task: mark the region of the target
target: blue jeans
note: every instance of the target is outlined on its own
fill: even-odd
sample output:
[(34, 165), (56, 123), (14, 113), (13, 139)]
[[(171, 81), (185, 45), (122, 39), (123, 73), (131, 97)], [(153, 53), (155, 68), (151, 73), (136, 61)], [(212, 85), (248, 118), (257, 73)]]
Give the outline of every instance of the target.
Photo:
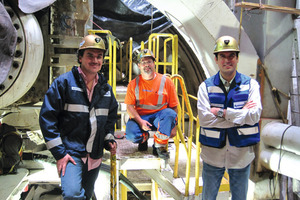
[[(220, 168), (212, 166), (204, 162), (203, 163), (203, 169), (202, 174), (203, 184), (203, 188), (202, 199), (205, 200), (215, 200), (217, 196), (221, 181), (225, 171), (225, 168)], [(250, 163), (247, 167), (240, 169), (228, 169), (230, 188), (232, 196), (231, 200), (246, 200), (247, 198), (248, 185), (248, 181), (250, 173)]]
[[(173, 109), (167, 108), (153, 114), (145, 115), (140, 116), (142, 119), (147, 121), (152, 124), (152, 128), (151, 126), (152, 131), (156, 131), (157, 130), (164, 134), (168, 136), (170, 136), (171, 132), (171, 130), (175, 127), (177, 114)], [(141, 129), (137, 123), (133, 120), (130, 119), (127, 123), (126, 126), (126, 139), (131, 141), (134, 143), (138, 143), (142, 142), (143, 138), (142, 136), (145, 131)]]
[(98, 176), (101, 164), (99, 167), (89, 171), (88, 170), (87, 161), (85, 165), (81, 159), (81, 158), (76, 157), (72, 156), (76, 163), (76, 165), (70, 162), (67, 163), (65, 174), (63, 177), (61, 174), (61, 179), (62, 193), (63, 197), (65, 200), (76, 199), (88, 199), (88, 200), (92, 197), (94, 190), (94, 184)]

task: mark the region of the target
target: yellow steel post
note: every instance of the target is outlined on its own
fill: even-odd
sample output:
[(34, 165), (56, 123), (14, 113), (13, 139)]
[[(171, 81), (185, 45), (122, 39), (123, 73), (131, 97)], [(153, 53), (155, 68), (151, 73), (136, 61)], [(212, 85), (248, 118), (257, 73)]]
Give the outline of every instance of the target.
[[(164, 42), (164, 73), (166, 73), (167, 61), (167, 43), (170, 41), (172, 41), (172, 38), (167, 38)], [(170, 74), (173, 75), (174, 75), (174, 73)], [(173, 54), (172, 57), (173, 59)], [(172, 67), (173, 69), (173, 66)]]
[[(182, 112), (178, 112), (178, 118), (177, 133), (174, 139), (175, 147), (175, 155), (174, 168), (173, 177), (176, 178), (178, 177), (178, 172), (179, 156), (179, 139), (180, 135), (179, 130), (181, 126), (180, 127), (181, 121), (181, 115), (180, 113)], [(179, 111), (180, 109), (180, 103), (177, 107)]]
[(153, 50), (155, 50), (156, 62), (157, 60), (156, 66), (156, 70), (158, 73), (159, 63), (160, 58), (159, 51), (160, 41), (159, 40), (160, 38), (158, 34), (156, 38), (155, 36), (156, 40), (155, 44), (154, 42), (155, 47), (154, 45)]
[(132, 52), (133, 54), (132, 49), (132, 43), (133, 39), (131, 37), (129, 40), (129, 81), (131, 81), (132, 77), (132, 67), (133, 65)]
[(178, 74), (178, 35), (175, 35), (174, 38), (175, 44), (174, 42), (175, 53), (175, 57), (176, 55), (175, 60), (175, 74)]
[(113, 43), (113, 65), (112, 76), (113, 74), (112, 83), (113, 92), (116, 96), (116, 69), (117, 55), (117, 51), (116, 46), (117, 44), (115, 40)]
[(200, 171), (200, 145), (199, 138), (200, 128), (199, 119), (197, 116), (196, 136), (196, 155), (195, 172), (195, 196), (198, 196), (200, 193), (199, 183)]
[(120, 58), (120, 62), (119, 67), (120, 65), (120, 70), (121, 80), (123, 77), (123, 55), (122, 57), (123, 53), (123, 50), (121, 49), (123, 49), (120, 45), (120, 50), (119, 54)]
[(182, 130), (185, 131), (185, 116), (184, 118), (185, 114), (185, 105), (184, 104), (185, 100), (183, 96), (181, 104), (182, 105), (181, 114), (183, 116), (182, 119)]
[[(125, 185), (121, 184), (121, 200), (127, 200), (127, 191), (128, 191)], [(121, 172), (126, 178), (127, 176), (127, 170), (121, 170)]]
[(158, 185), (155, 181), (155, 196), (156, 200), (158, 200)]
[(109, 78), (108, 82), (111, 86), (112, 84), (112, 44), (111, 37), (109, 37), (109, 57), (108, 55), (109, 59)]
[(111, 200), (115, 200), (117, 199), (117, 195), (116, 186), (117, 185), (116, 180), (116, 155), (111, 154), (111, 172), (110, 170), (111, 176), (110, 180), (111, 188), (110, 192), (111, 196)]
[(141, 43), (141, 49), (142, 51), (145, 47), (145, 45), (143, 41)]

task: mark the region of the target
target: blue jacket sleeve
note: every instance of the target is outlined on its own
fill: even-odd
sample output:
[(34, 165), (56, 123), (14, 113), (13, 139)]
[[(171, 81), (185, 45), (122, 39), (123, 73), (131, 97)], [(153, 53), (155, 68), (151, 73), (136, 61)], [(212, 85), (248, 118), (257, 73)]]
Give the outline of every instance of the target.
[(62, 142), (61, 136), (58, 128), (59, 118), (60, 115), (63, 110), (64, 106), (64, 90), (57, 78), (48, 90), (44, 98), (44, 101), (40, 111), (40, 115), (39, 119), (40, 127), (46, 143), (47, 149), (50, 150), (55, 159), (58, 160), (62, 158), (67, 154), (64, 146)]

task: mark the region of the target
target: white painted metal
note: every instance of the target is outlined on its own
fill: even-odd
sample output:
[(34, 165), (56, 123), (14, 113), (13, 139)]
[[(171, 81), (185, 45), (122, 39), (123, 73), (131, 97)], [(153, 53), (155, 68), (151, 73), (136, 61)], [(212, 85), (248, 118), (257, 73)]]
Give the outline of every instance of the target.
[(29, 109), (25, 109), (19, 110), (15, 109), (10, 111), (15, 111), (4, 118), (2, 120), (3, 123), (6, 123), (16, 127), (17, 128), (26, 128), (30, 130), (40, 130), (39, 122), (38, 117), (39, 119), (39, 114), (40, 110), (36, 108), (31, 108)]
[(266, 124), (263, 129), (261, 133), (261, 137), (264, 144), (273, 147), (277, 149), (283, 149), (286, 151), (295, 153), (299, 155), (300, 155), (300, 136), (299, 138), (300, 127), (294, 126), (292, 126), (278, 122), (271, 122), (267, 124)]
[(300, 180), (299, 165), (300, 167), (300, 156), (290, 152), (283, 150), (279, 150), (270, 148), (266, 148), (260, 152), (260, 159), (263, 166), (275, 172), (277, 172), (286, 176), (291, 177), (295, 179)]
[[(173, 23), (173, 24), (178, 30), (193, 50), (198, 58), (207, 76), (208, 77), (214, 74), (219, 70), (216, 64), (215, 64), (213, 52), (215, 42), (217, 38), (223, 35), (230, 35), (238, 39), (239, 35), (239, 22), (235, 16), (225, 3), (221, 0), (212, 1), (210, 0), (166, 0), (162, 1), (158, 0), (147, 0), (151, 3), (167, 16)], [(247, 34), (242, 29), (240, 48), (241, 52), (239, 62), (239, 66), (238, 71), (255, 78), (258, 56)]]
[(15, 81), (11, 86), (10, 89), (5, 92), (1, 97), (0, 104), (0, 108), (6, 107), (6, 106), (10, 105), (20, 99), (31, 87), (34, 83), (40, 71), (42, 64), (44, 52), (44, 47), (42, 33), (40, 27), (36, 18), (32, 15), (26, 15), (21, 12), (17, 14), (19, 14), (19, 18), (21, 22), (24, 35), (25, 48), (23, 54), (24, 54), (24, 58), (22, 66), (22, 69), (19, 74)]
[(159, 185), (170, 195), (176, 200), (180, 200), (183, 199), (183, 195), (180, 192), (175, 186), (171, 184), (169, 180), (168, 180), (158, 171), (154, 169), (148, 169), (144, 171), (150, 176), (148, 177), (150, 177)]
[(19, 8), (25, 13), (33, 13), (38, 11), (46, 7), (47, 7), (56, 1), (57, 0), (27, 0), (23, 0), (18, 2), (19, 4)]
[(1, 199), (14, 199), (13, 197), (15, 194), (19, 192), (19, 188), (21, 185), (22, 189), (24, 189), (24, 185), (21, 184), (23, 183), (21, 182), (26, 181), (26, 176), (27, 176), (29, 172), (27, 169), (21, 168), (22, 169), (18, 169), (18, 173), (14, 175), (2, 175), (0, 181), (0, 185), (1, 185), (0, 189)]
[[(252, 26), (253, 36), (255, 36), (258, 41), (257, 48), (262, 48), (261, 58), (266, 67), (266, 69), (273, 86), (274, 87), (287, 94), (289, 93), (289, 88), (291, 79), (292, 53), (292, 47), (294, 39), (294, 24), (292, 14), (284, 14), (279, 12), (261, 11), (261, 15), (265, 15), (262, 21), (259, 23), (251, 22), (257, 26)], [(264, 95), (262, 96), (263, 102), (263, 111), (262, 116), (266, 118), (280, 118), (272, 98), (272, 92), (266, 82), (264, 86)], [(275, 6), (294, 7), (295, 5), (295, 1), (291, 0), (290, 1), (274, 0), (268, 0), (264, 3)], [(285, 116), (287, 112), (288, 100), (282, 95), (280, 95), (281, 99), (280, 107)]]

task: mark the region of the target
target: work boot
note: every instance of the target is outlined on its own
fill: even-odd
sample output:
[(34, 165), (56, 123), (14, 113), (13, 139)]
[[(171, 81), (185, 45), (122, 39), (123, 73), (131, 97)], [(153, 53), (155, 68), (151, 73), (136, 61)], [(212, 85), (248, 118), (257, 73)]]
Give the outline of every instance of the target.
[(139, 143), (138, 147), (138, 151), (147, 151), (148, 149), (148, 142), (149, 134), (150, 133), (147, 132), (143, 133), (143, 139), (141, 143)]
[(160, 158), (165, 159), (169, 159), (170, 155), (169, 157), (169, 152), (167, 151), (166, 146), (164, 147), (155, 147), (154, 143), (153, 145), (153, 155), (158, 156)]

